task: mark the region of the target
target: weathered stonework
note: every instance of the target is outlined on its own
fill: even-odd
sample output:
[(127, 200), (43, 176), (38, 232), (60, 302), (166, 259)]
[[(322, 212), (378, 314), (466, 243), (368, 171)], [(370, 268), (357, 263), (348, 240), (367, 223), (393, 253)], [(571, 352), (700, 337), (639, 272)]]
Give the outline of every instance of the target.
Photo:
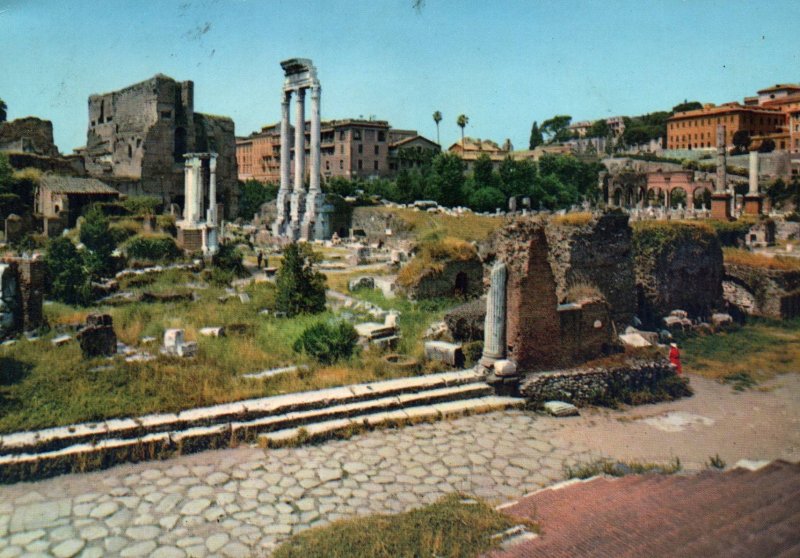
[(725, 301), (736, 309), (746, 314), (767, 317), (777, 319), (789, 319), (800, 315), (800, 270), (787, 271), (735, 264), (725, 263), (724, 268), (725, 273), (723, 285)]
[(85, 164), (88, 174), (107, 180), (127, 194), (160, 196), (165, 204), (176, 203), (182, 206), (184, 201), (183, 155), (193, 152), (214, 152), (218, 154), (218, 184), (219, 198), (227, 218), (235, 217), (238, 208), (237, 173), (234, 124), (231, 118), (194, 113), (193, 82), (178, 82), (165, 75), (159, 74), (150, 79), (111, 93), (89, 96), (89, 123), (85, 156)]
[(0, 337), (11, 335), (20, 331), (30, 331), (44, 325), (44, 317), (42, 308), (45, 280), (45, 262), (41, 259), (9, 257), (0, 261), (0, 289), (2, 293), (0, 307), (0, 318), (3, 322), (0, 326)]
[(53, 138), (53, 127), (51, 122), (34, 117), (28, 117), (0, 123), (0, 151), (6, 151), (32, 154), (49, 157), (58, 157), (59, 153)]
[(676, 375), (667, 359), (635, 360), (628, 363), (610, 367), (590, 367), (532, 374), (525, 377), (520, 385), (520, 393), (537, 404), (552, 400), (564, 401), (579, 405), (593, 404), (615, 397), (619, 385), (630, 391), (640, 391), (655, 387), (665, 379)]
[(87, 318), (86, 325), (78, 332), (77, 336), (83, 355), (88, 358), (100, 356), (112, 356), (116, 354), (117, 346), (117, 338), (113, 328), (112, 316), (106, 314), (90, 314)]
[(636, 295), (638, 299), (639, 317), (647, 326), (657, 325), (662, 317), (677, 309), (687, 311), (690, 317), (707, 318), (722, 302), (723, 255), (719, 240), (714, 231), (699, 225), (675, 222), (645, 222), (635, 225), (633, 239), (636, 280)]

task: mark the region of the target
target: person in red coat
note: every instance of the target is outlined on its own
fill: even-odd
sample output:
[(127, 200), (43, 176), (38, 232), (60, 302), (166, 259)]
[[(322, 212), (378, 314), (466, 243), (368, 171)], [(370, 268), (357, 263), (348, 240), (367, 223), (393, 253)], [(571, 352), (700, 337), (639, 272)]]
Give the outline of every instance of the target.
[(675, 365), (677, 374), (682, 376), (682, 367), (680, 359), (680, 352), (676, 343), (670, 343), (669, 359), (671, 364)]

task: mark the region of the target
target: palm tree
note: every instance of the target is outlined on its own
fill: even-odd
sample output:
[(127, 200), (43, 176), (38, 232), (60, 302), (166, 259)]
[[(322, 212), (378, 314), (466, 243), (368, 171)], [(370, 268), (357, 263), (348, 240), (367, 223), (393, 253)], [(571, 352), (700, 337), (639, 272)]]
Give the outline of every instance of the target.
[(436, 125), (437, 129), (437, 142), (440, 146), (439, 129), (439, 123), (443, 120), (441, 112), (437, 110), (433, 114), (433, 119)]
[(461, 128), (462, 144), (462, 150), (464, 147), (464, 127), (469, 123), (469, 119), (466, 115), (462, 114), (457, 117), (457, 125)]

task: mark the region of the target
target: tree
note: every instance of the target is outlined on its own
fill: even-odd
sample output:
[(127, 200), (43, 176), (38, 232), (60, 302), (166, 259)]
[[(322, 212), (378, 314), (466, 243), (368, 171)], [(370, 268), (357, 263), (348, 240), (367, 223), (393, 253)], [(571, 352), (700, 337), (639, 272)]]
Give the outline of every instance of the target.
[(284, 249), (282, 265), (277, 274), (276, 283), (277, 287), (276, 308), (290, 316), (306, 313), (312, 314), (324, 311), (325, 307), (325, 299), (326, 279), (324, 275), (314, 269), (314, 265), (321, 259), (308, 243), (291, 243)]
[(479, 212), (493, 212), (497, 208), (504, 208), (506, 201), (505, 195), (499, 189), (492, 187), (480, 187), (472, 192), (469, 197), (469, 205), (472, 210)]
[(486, 153), (482, 153), (475, 161), (473, 169), (473, 177), (477, 188), (494, 187), (497, 182), (494, 172), (493, 163), (490, 157)]
[(674, 114), (679, 112), (683, 112), (702, 109), (702, 104), (697, 101), (688, 102), (686, 99), (684, 102), (679, 104), (672, 108), (671, 114)]
[(50, 241), (45, 259), (48, 273), (47, 289), (50, 297), (56, 300), (69, 304), (85, 305), (89, 302), (91, 292), (88, 275), (83, 265), (83, 258), (71, 241), (65, 237), (59, 237)]
[(80, 241), (86, 247), (85, 262), (91, 276), (96, 279), (110, 274), (114, 269), (114, 261), (111, 254), (117, 246), (114, 237), (110, 232), (108, 219), (97, 205), (93, 205), (85, 215), (80, 230)]
[(567, 141), (569, 138), (569, 126), (571, 122), (571, 116), (567, 115), (557, 115), (543, 122), (541, 128), (542, 133), (548, 137), (548, 143), (553, 143)]
[(531, 128), (529, 143), (529, 149), (532, 150), (544, 143), (542, 133), (538, 125), (537, 121), (534, 121)]
[(271, 183), (263, 184), (256, 180), (250, 179), (244, 182), (239, 182), (240, 193), (239, 200), (239, 217), (248, 221), (252, 220), (254, 216), (259, 210), (261, 205), (274, 199), (277, 197), (278, 185)]
[(749, 131), (745, 130), (739, 130), (734, 133), (732, 140), (734, 147), (734, 152), (739, 154), (743, 153), (747, 153), (749, 147), (751, 142)]
[(441, 153), (434, 158), (430, 176), (428, 193), (440, 204), (447, 207), (454, 207), (462, 204), (463, 200), (464, 174), (464, 164), (460, 156), (450, 153)]
[(5, 102), (1, 99), (0, 100), (0, 122), (5, 122), (7, 119), (7, 106)]
[(462, 114), (457, 117), (457, 125), (461, 128), (462, 144), (462, 149), (464, 145), (464, 130), (469, 121), (469, 119), (466, 115)]
[(605, 119), (601, 119), (594, 122), (590, 127), (587, 132), (586, 137), (595, 138), (604, 138), (610, 135), (610, 129)]
[(758, 153), (769, 153), (775, 150), (775, 141), (770, 138), (765, 138), (761, 143), (758, 149)]
[(443, 120), (442, 113), (438, 110), (433, 113), (433, 119), (436, 125), (437, 133), (437, 144), (441, 145), (440, 141), (439, 130), (439, 123)]

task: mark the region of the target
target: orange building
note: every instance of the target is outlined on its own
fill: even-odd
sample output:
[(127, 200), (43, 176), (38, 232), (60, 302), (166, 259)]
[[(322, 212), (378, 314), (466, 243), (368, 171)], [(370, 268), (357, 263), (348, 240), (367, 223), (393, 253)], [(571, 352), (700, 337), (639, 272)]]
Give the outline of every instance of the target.
[(484, 140), (465, 137), (463, 143), (460, 139), (450, 146), (448, 150), (449, 153), (458, 155), (464, 162), (466, 171), (472, 171), (476, 160), (483, 155), (487, 155), (492, 162), (494, 170), (497, 170), (504, 159), (510, 156), (513, 149), (501, 147), (496, 143), (490, 140)]
[(716, 127), (721, 124), (726, 126), (725, 142), (727, 146), (733, 145), (733, 135), (740, 130), (748, 131), (751, 136), (765, 136), (782, 132), (785, 126), (786, 116), (784, 112), (776, 108), (761, 106), (743, 105), (733, 102), (719, 106), (707, 105), (700, 109), (677, 113), (667, 120), (667, 149), (716, 149)]

